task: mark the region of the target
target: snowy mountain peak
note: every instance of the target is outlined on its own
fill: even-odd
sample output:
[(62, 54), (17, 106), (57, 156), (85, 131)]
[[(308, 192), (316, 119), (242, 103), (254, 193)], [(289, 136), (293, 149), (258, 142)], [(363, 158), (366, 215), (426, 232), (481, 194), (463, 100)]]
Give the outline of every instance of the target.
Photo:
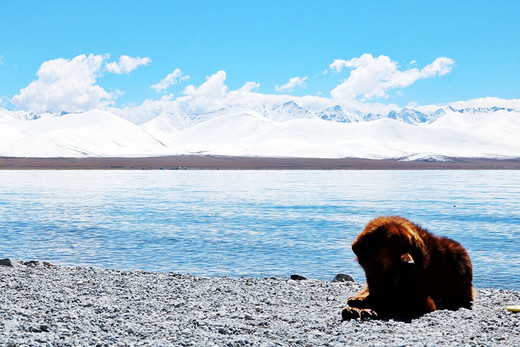
[(352, 123), (359, 122), (363, 121), (363, 116), (359, 114), (353, 113), (347, 113), (339, 104), (334, 106), (326, 109), (316, 114), (318, 117), (324, 120), (345, 123)]
[(388, 113), (387, 118), (393, 119), (405, 123), (416, 125), (424, 123), (430, 123), (429, 117), (425, 114), (410, 108), (404, 108), (399, 111), (392, 111)]
[(255, 109), (266, 118), (279, 122), (283, 122), (291, 120), (300, 119), (315, 119), (316, 115), (302, 106), (291, 100), (283, 104), (279, 105), (269, 106), (263, 105)]
[(34, 120), (40, 118), (40, 115), (35, 114), (30, 112), (22, 111), (12, 111), (4, 109), (0, 109), (0, 120), (10, 121), (27, 120)]
[(476, 107), (460, 109), (455, 109), (451, 107), (449, 108), (455, 112), (470, 114), (491, 113), (501, 111), (514, 112), (515, 110), (511, 108), (507, 108), (494, 106), (495, 107)]

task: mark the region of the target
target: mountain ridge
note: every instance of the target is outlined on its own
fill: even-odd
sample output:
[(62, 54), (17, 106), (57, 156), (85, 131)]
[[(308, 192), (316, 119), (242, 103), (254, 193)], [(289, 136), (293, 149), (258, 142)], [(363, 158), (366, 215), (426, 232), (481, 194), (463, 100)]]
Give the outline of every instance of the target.
[(407, 159), (441, 161), (448, 157), (487, 158), (520, 158), (520, 113), (517, 109), (495, 106), (487, 107), (455, 108), (451, 106), (440, 107), (428, 113), (411, 108), (403, 108), (384, 115), (347, 110), (338, 105), (315, 113), (293, 101), (278, 105), (253, 108), (234, 106), (207, 113), (191, 114), (176, 112), (163, 112), (144, 123), (137, 124), (108, 111), (94, 110), (81, 113), (34, 113), (0, 109), (0, 156), (7, 157), (137, 157), (194, 154), (271, 157)]
[[(463, 114), (472, 114), (491, 113), (501, 111), (520, 113), (520, 109), (499, 106), (485, 107), (474, 107), (456, 108), (450, 105), (437, 107), (434, 112), (422, 112), (412, 107), (404, 107), (397, 111), (392, 110), (385, 114), (359, 111), (360, 110), (345, 110), (341, 105), (335, 105), (314, 113), (295, 101), (291, 100), (282, 104), (274, 105), (262, 105), (250, 108), (241, 106), (232, 106), (219, 109), (209, 112), (194, 113), (178, 112), (162, 112), (152, 116), (146, 122), (130, 121), (138, 125), (143, 124), (161, 116), (169, 115), (178, 118), (183, 127), (188, 127), (219, 116), (237, 112), (246, 113), (257, 113), (273, 121), (282, 122), (297, 119), (313, 119), (318, 118), (329, 121), (344, 123), (352, 123), (389, 118), (406, 124), (418, 125), (432, 123), (450, 111)], [(0, 120), (6, 119), (6, 114), (15, 119), (24, 120), (34, 120), (46, 117), (60, 117), (72, 114), (85, 113), (83, 112), (72, 112), (62, 111), (58, 113), (46, 112), (37, 113), (26, 111), (14, 111), (0, 108)], [(120, 117), (125, 119), (124, 108)]]

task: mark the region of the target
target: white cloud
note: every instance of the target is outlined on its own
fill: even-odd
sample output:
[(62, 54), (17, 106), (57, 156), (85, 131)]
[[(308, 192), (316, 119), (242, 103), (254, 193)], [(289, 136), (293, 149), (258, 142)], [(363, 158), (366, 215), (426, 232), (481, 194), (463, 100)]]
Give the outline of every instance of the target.
[(276, 95), (257, 93), (260, 83), (249, 81), (239, 88), (235, 90), (229, 90), (225, 83), (226, 77), (226, 71), (219, 71), (216, 73), (207, 77), (206, 81), (199, 86), (190, 85), (186, 87), (181, 96), (174, 98), (172, 94), (162, 96), (160, 100), (148, 99), (139, 105), (130, 105), (121, 109), (115, 108), (110, 108), (110, 111), (138, 124), (142, 123), (164, 113), (202, 113), (215, 111), (227, 107), (231, 107), (235, 106), (253, 108), (263, 105), (278, 105), (293, 100), (312, 111), (320, 111), (327, 107), (332, 106), (330, 98), (315, 96), (308, 96), (296, 97), (292, 95)]
[(3, 57), (4, 56), (0, 55), (0, 65), (3, 65), (3, 60), (2, 62)]
[(237, 90), (239, 92), (251, 92), (259, 90), (260, 84), (256, 82), (248, 81), (242, 87)]
[(189, 112), (194, 112), (194, 113), (217, 109), (222, 107), (224, 99), (227, 93), (227, 87), (224, 83), (226, 76), (226, 71), (221, 70), (214, 74), (206, 77), (206, 81), (198, 87), (191, 85), (187, 86), (183, 92), (184, 96), (178, 97), (176, 100), (181, 108)]
[(87, 56), (83, 54), (71, 59), (60, 58), (44, 62), (40, 67), (37, 73), (38, 80), (32, 82), (26, 87), (20, 90), (19, 94), (14, 96), (11, 101), (17, 108), (35, 112), (51, 111), (55, 112), (66, 111), (75, 112), (98, 108), (106, 105), (108, 101), (114, 99), (117, 94), (107, 92), (95, 82), (100, 75), (103, 63), (107, 57), (103, 55), (95, 55), (91, 54)]
[(241, 87), (235, 90), (229, 90), (225, 84), (226, 76), (226, 71), (220, 71), (207, 77), (206, 81), (199, 86), (190, 85), (186, 87), (181, 96), (174, 98), (171, 94), (162, 96), (160, 100), (148, 99), (139, 105), (131, 105), (121, 109), (111, 107), (110, 111), (138, 124), (143, 123), (161, 114), (168, 113), (203, 113), (215, 111), (227, 107), (240, 107), (255, 108), (262, 105), (279, 105), (292, 100), (310, 110), (316, 112), (321, 111), (326, 108), (339, 104), (347, 110), (359, 110), (369, 113), (387, 113), (392, 110), (400, 109), (397, 105), (392, 104), (388, 105), (377, 103), (366, 103), (355, 100), (336, 100), (326, 97), (314, 95), (296, 96), (285, 94), (263, 94), (257, 92), (260, 83), (248, 81)]
[[(295, 96), (288, 93), (273, 94), (263, 94), (258, 92), (260, 84), (252, 81), (245, 82), (239, 89), (230, 90), (225, 83), (227, 75), (224, 70), (207, 77), (205, 82), (199, 85), (188, 85), (181, 94), (176, 96), (172, 94), (162, 95), (159, 100), (155, 98), (146, 100), (140, 105), (128, 105), (118, 111), (113, 107), (114, 101), (122, 93), (116, 90), (108, 92), (96, 83), (101, 74), (110, 71), (119, 73), (128, 72), (140, 65), (136, 59), (147, 59), (122, 56), (117, 63), (107, 63), (108, 55), (79, 55), (71, 60), (61, 58), (44, 62), (37, 73), (37, 79), (24, 88), (10, 100), (17, 108), (35, 112), (51, 111), (55, 112), (64, 111), (77, 112), (90, 109), (110, 107), (111, 111), (136, 121), (169, 112), (197, 113), (211, 112), (225, 107), (238, 106), (253, 108), (262, 105), (278, 105), (292, 100), (312, 111), (319, 111), (337, 104), (348, 110), (358, 110), (375, 113), (386, 113), (391, 109), (398, 109), (398, 105), (386, 105), (367, 101), (375, 97), (386, 98), (391, 90), (398, 95), (399, 89), (410, 85), (421, 79), (443, 76), (451, 71), (455, 61), (444, 57), (437, 58), (430, 64), (420, 69), (410, 66), (403, 68), (386, 56), (373, 57), (369, 53), (349, 60), (336, 60), (328, 66), (330, 70), (339, 73), (347, 69), (349, 76), (330, 92), (331, 97), (325, 97), (320, 94), (316, 95)], [(169, 86), (177, 84), (188, 78), (177, 68), (156, 84), (150, 87), (159, 92), (165, 92)], [(299, 86), (304, 85), (308, 77), (292, 77), (285, 85), (275, 87), (277, 91), (290, 91)]]
[(444, 57), (438, 57), (433, 63), (426, 66), (421, 71), (422, 78), (428, 78), (436, 76), (436, 75), (441, 76), (448, 74), (452, 69), (455, 63), (452, 59)]
[(302, 86), (307, 78), (307, 76), (303, 77), (294, 77), (289, 79), (289, 82), (281, 86), (276, 85), (278, 86), (275, 87), (276, 91), (290, 91), (294, 90), (295, 87)]
[(150, 86), (150, 88), (154, 89), (159, 93), (165, 91), (169, 86), (178, 84), (179, 82), (190, 78), (190, 76), (183, 76), (182, 71), (178, 68), (176, 68), (173, 72), (169, 74), (155, 85)]
[(118, 62), (113, 62), (106, 64), (105, 68), (109, 72), (117, 74), (129, 73), (134, 70), (138, 68), (139, 66), (148, 65), (151, 63), (151, 59), (147, 57), (142, 58), (140, 57), (135, 57), (135, 58), (125, 55), (121, 55)]
[(397, 63), (393, 61), (388, 57), (382, 55), (376, 58), (369, 54), (363, 54), (361, 57), (348, 60), (342, 60), (336, 59), (329, 66), (330, 69), (339, 72), (346, 68), (351, 69), (349, 77), (331, 91), (331, 95), (334, 99), (353, 100), (360, 97), (365, 100), (371, 99), (375, 97), (382, 98), (388, 97), (388, 91), (392, 89), (403, 88), (411, 85), (420, 79), (424, 79), (439, 76), (443, 76), (451, 71), (455, 62), (451, 58), (441, 57), (437, 58), (434, 62), (426, 66), (422, 69), (413, 68), (401, 71)]
[(331, 99), (312, 95), (298, 97), (291, 95), (278, 95), (264, 94), (256, 92), (260, 85), (258, 82), (247, 82), (241, 87), (236, 90), (229, 90), (225, 84), (226, 76), (226, 71), (219, 71), (213, 75), (208, 77), (206, 81), (198, 87), (191, 85), (184, 90), (183, 95), (169, 102), (169, 107), (178, 111), (188, 113), (198, 113), (214, 111), (225, 107), (242, 106), (252, 108), (262, 105), (278, 105), (286, 102), (292, 100), (311, 110), (320, 110), (331, 106)]
[[(148, 99), (141, 104), (128, 106), (121, 109), (115, 108), (110, 109), (110, 111), (131, 121), (140, 124), (149, 120), (161, 114), (168, 113), (202, 113), (214, 111), (232, 105), (247, 103), (247, 99), (246, 95), (254, 94), (251, 91), (259, 87), (259, 84), (254, 82), (247, 82), (238, 90), (229, 92), (225, 83), (226, 75), (226, 71), (219, 71), (214, 74), (206, 77), (206, 81), (199, 86), (190, 85), (185, 88), (181, 96), (174, 98), (173, 94), (163, 95), (160, 100)], [(229, 101), (231, 97), (231, 105)]]
[[(331, 70), (335, 70), (336, 72), (340, 72), (346, 67), (351, 67), (346, 64), (349, 64), (349, 61), (339, 59), (335, 59), (329, 66), (329, 67)], [(325, 75), (327, 70), (325, 70), (324, 73)]]

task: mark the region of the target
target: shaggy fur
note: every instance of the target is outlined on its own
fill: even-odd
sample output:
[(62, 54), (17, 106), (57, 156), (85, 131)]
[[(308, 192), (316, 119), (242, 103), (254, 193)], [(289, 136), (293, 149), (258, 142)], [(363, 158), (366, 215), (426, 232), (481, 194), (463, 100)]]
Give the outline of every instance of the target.
[(472, 267), (469, 255), (459, 243), (448, 238), (435, 236), (426, 230), (402, 217), (394, 216), (390, 217), (380, 217), (371, 221), (353, 243), (352, 248), (366, 274), (367, 286), (360, 294), (347, 300), (348, 306), (342, 312), (343, 320), (355, 318), (394, 318), (409, 319), (439, 309), (457, 309), (461, 307), (471, 308), (473, 298), (472, 279)]

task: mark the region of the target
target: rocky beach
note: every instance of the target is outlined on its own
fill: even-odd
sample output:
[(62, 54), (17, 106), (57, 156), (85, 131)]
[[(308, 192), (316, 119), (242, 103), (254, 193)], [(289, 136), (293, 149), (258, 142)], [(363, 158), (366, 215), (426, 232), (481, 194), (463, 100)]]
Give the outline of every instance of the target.
[(505, 305), (520, 304), (520, 292), (513, 290), (477, 289), (473, 310), (461, 309), (457, 311), (436, 311), (409, 322), (397, 321), (341, 321), (340, 312), (347, 298), (362, 289), (362, 282), (340, 282), (268, 277), (256, 278), (197, 277), (187, 274), (111, 270), (92, 268), (59, 266), (37, 261), (24, 262), (7, 259), (0, 268), (0, 344), (7, 346), (112, 346), (116, 345), (171, 346), (382, 346), (437, 346), (441, 345), (514, 346), (520, 345), (520, 315), (505, 310)]

